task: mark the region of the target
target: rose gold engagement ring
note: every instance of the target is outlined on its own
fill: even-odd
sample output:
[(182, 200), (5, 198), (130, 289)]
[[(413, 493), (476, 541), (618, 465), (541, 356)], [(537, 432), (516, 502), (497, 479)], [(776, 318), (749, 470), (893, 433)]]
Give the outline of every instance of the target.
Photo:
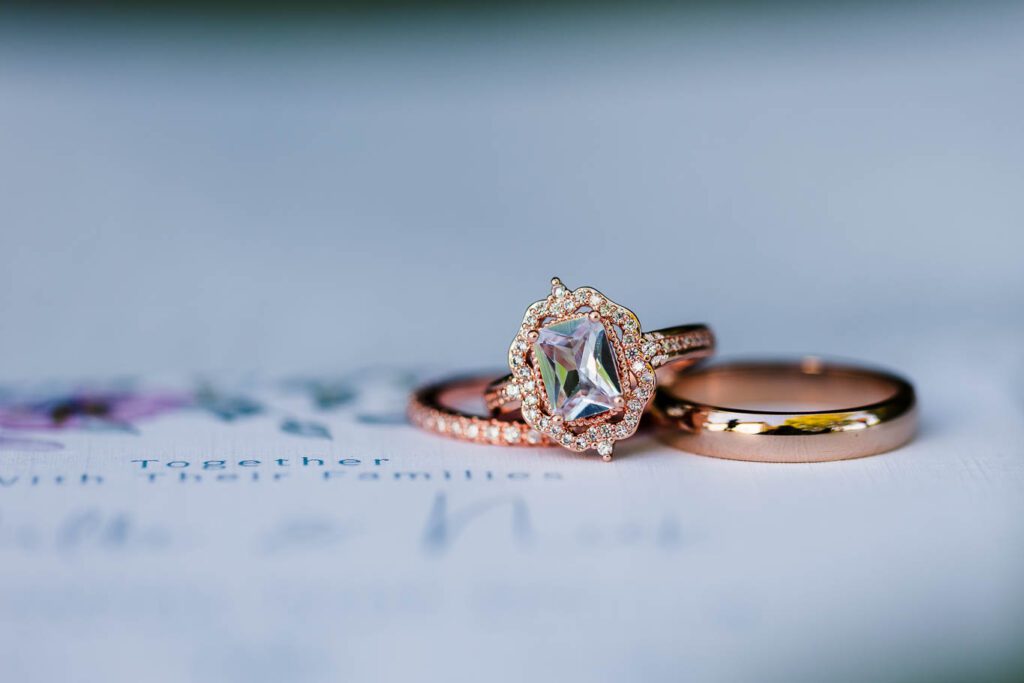
[(681, 368), (713, 354), (715, 342), (712, 332), (706, 325), (687, 325), (643, 333), (636, 315), (590, 286), (570, 290), (557, 278), (553, 278), (549, 296), (530, 305), (507, 354), (511, 374), (494, 382), (486, 391), (485, 401), (494, 416), (519, 410), (527, 426), (549, 440), (579, 453), (594, 449), (606, 461), (612, 458), (614, 442), (632, 436), (656, 388), (655, 368), (671, 363)]

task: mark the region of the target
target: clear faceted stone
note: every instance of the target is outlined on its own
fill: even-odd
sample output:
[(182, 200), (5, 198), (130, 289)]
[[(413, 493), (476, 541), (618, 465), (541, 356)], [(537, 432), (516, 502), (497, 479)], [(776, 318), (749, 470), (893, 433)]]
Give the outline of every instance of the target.
[(539, 330), (539, 337), (534, 344), (535, 354), (549, 402), (555, 413), (567, 421), (594, 416), (614, 409), (615, 400), (622, 392), (614, 351), (610, 345), (604, 325), (584, 317), (547, 326)]

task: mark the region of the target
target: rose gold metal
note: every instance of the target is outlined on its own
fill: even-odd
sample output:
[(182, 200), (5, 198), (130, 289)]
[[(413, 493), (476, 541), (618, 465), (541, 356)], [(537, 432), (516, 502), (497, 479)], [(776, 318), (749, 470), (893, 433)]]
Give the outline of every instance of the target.
[(662, 428), (658, 437), (666, 443), (689, 452), (729, 459), (763, 462), (823, 462), (868, 456), (895, 449), (909, 441), (916, 431), (917, 414), (914, 388), (906, 379), (890, 373), (849, 365), (827, 363), (814, 356), (791, 362), (734, 362), (663, 377), (654, 399), (653, 411)]
[(474, 414), (464, 407), (479, 401), (484, 390), (492, 380), (493, 376), (471, 376), (451, 379), (425, 386), (414, 392), (409, 401), (407, 412), (410, 422), (421, 429), (447, 437), (482, 444), (530, 447), (554, 445), (551, 441), (522, 421), (509, 418), (493, 418)]

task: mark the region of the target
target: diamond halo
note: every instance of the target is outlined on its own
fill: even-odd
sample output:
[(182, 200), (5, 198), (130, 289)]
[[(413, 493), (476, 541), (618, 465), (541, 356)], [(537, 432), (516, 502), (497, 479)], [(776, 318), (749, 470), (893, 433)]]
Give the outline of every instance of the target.
[(633, 435), (654, 392), (655, 379), (651, 356), (658, 351), (643, 342), (639, 321), (633, 312), (611, 300), (593, 287), (582, 287), (571, 291), (557, 278), (552, 278), (549, 297), (529, 305), (519, 331), (510, 346), (508, 358), (513, 377), (505, 392), (521, 399), (523, 419), (533, 428), (556, 443), (577, 452), (596, 451), (606, 461), (611, 459), (615, 442)]

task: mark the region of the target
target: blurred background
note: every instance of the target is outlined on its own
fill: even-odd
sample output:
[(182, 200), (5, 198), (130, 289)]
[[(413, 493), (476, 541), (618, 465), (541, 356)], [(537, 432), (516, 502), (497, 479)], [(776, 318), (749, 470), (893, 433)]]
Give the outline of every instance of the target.
[[(0, 12), (0, 372), (6, 380), (119, 373), (254, 371), (266, 374), (334, 370), (360, 365), (499, 366), (525, 305), (545, 294), (552, 274), (572, 285), (592, 284), (634, 309), (648, 328), (701, 319), (716, 325), (724, 353), (821, 352), (913, 367), (920, 355), (952, 334), (1016, 347), (1024, 336), (1024, 163), (1024, 8), (1018, 3), (719, 3), (599, 5), (568, 2), (479, 7), (469, 4), (216, 4), (10, 5)], [(432, 316), (454, 303), (451, 333), (441, 337)]]

